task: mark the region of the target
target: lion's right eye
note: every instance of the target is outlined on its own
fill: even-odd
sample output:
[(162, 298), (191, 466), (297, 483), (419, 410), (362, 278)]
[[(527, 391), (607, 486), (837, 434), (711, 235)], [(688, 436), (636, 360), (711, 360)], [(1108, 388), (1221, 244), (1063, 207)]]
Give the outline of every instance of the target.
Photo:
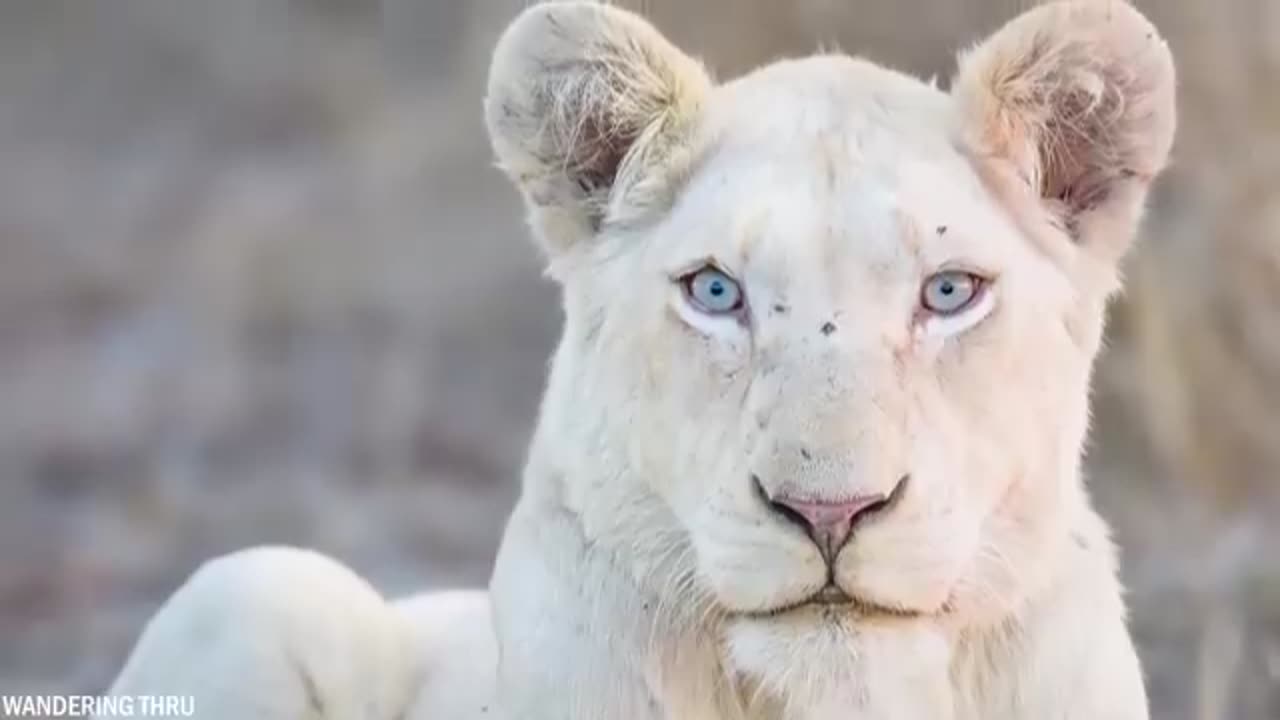
[(724, 272), (712, 266), (706, 266), (685, 276), (682, 280), (687, 297), (698, 310), (711, 315), (722, 315), (735, 313), (742, 309), (744, 302), (743, 294), (740, 285)]
[(921, 290), (921, 303), (924, 308), (933, 313), (943, 316), (955, 315), (970, 307), (980, 296), (983, 290), (983, 279), (972, 273), (953, 270), (938, 273), (928, 278)]

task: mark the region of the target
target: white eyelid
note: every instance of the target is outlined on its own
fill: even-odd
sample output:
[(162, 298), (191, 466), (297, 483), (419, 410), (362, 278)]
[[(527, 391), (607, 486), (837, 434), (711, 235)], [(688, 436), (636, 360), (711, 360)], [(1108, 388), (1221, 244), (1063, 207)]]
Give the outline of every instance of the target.
[(743, 330), (743, 323), (741, 314), (737, 312), (731, 313), (710, 313), (695, 306), (694, 301), (682, 292), (678, 298), (672, 304), (677, 315), (684, 323), (706, 335), (717, 336), (728, 334), (735, 334)]
[(741, 315), (735, 314), (709, 315), (693, 307), (682, 294), (671, 303), (672, 310), (682, 323), (702, 336), (712, 341), (709, 345), (712, 351), (712, 357), (723, 363), (736, 364), (750, 351), (750, 333)]
[(996, 289), (991, 282), (984, 282), (977, 300), (968, 307), (956, 313), (948, 315), (929, 314), (922, 324), (924, 336), (931, 338), (944, 339), (958, 335), (974, 327), (987, 317), (994, 310), (996, 303)]

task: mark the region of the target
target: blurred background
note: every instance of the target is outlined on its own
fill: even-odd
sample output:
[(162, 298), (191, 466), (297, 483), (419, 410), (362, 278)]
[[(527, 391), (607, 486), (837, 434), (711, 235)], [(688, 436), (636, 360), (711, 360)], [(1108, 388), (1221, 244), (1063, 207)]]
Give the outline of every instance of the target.
[[(101, 692), (147, 617), (202, 559), (264, 541), (308, 545), (333, 553), (392, 594), (439, 585), (483, 583), (509, 506), (559, 321), (557, 301), (521, 224), (517, 196), (493, 168), (479, 116), (488, 51), (523, 0), (7, 0), (0, 4), (0, 693)], [(1276, 720), (1280, 711), (1280, 0), (1152, 0), (1140, 3), (1169, 37), (1180, 65), (1182, 120), (1174, 167), (1155, 192), (1144, 244), (1128, 263), (1129, 292), (1113, 310), (1111, 342), (1099, 369), (1089, 483), (1118, 537), (1156, 718)], [(677, 41), (727, 77), (773, 57), (835, 45), (926, 76), (950, 77), (954, 49), (977, 40), (1030, 0), (648, 0), (643, 7)]]

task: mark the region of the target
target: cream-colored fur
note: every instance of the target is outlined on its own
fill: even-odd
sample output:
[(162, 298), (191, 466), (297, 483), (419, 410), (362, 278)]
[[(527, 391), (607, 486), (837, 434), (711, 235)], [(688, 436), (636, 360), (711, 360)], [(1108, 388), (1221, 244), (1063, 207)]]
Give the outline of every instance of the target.
[[(1148, 717), (1141, 673), (1127, 630), (1113, 547), (1080, 479), (1089, 379), (1119, 261), (1132, 240), (1149, 185), (1167, 160), (1174, 128), (1174, 73), (1168, 49), (1148, 22), (1122, 1), (1078, 0), (1032, 9), (963, 56), (950, 92), (843, 54), (782, 61), (721, 85), (638, 16), (606, 6), (574, 1), (534, 6), (515, 20), (495, 49), (485, 113), (498, 160), (527, 200), (531, 225), (564, 292), (565, 323), (524, 478), (488, 594), (429, 596), (391, 606), (343, 569), (300, 551), (264, 550), (215, 562), (174, 597), (148, 628), (115, 690), (132, 693), (193, 692), (216, 711), (201, 717), (272, 718), (792, 719), (1129, 720)], [(859, 526), (828, 569), (816, 544), (769, 503), (782, 495), (831, 502), (859, 494), (894, 498)], [(983, 292), (966, 310), (947, 316), (921, 307), (922, 283), (952, 268), (983, 277)], [(742, 309), (718, 316), (691, 302), (682, 278), (709, 263), (735, 279), (746, 297)], [(849, 599), (836, 605), (807, 602), (830, 579)]]

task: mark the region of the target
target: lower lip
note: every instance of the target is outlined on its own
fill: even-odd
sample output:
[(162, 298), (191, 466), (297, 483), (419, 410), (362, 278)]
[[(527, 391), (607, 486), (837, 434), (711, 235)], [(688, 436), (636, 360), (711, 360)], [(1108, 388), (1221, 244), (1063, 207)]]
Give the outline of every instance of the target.
[(819, 591), (807, 604), (812, 604), (822, 606), (833, 606), (850, 605), (853, 601), (847, 594), (835, 587), (829, 586)]

